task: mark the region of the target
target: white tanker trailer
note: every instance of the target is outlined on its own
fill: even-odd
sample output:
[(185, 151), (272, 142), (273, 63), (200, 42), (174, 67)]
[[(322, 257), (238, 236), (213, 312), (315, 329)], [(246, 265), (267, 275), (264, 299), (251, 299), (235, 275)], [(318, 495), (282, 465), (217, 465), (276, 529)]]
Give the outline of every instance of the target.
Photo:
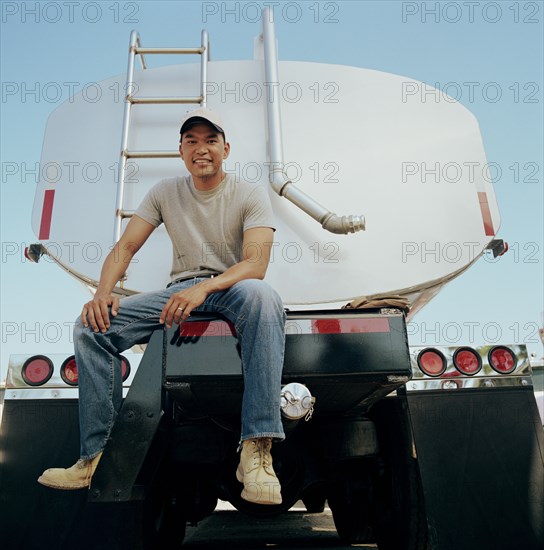
[[(253, 61), (211, 61), (207, 32), (196, 48), (151, 48), (142, 45), (136, 31), (131, 34), (127, 74), (100, 81), (101, 98), (78, 93), (52, 112), (46, 128), (32, 222), (39, 243), (28, 248), (27, 257), (36, 261), (45, 253), (93, 292), (101, 269), (96, 254), (109, 250), (148, 189), (163, 177), (186, 172), (176, 148), (179, 122), (188, 110), (203, 104), (221, 112), (232, 148), (223, 169), (268, 188), (278, 225), (267, 281), (282, 295), (288, 314), (282, 400), (287, 441), (274, 447), (274, 464), (282, 485), (283, 504), (265, 507), (242, 501), (235, 476), (238, 422), (243, 384), (235, 334), (223, 318), (195, 316), (178, 327), (154, 333), (144, 352), (136, 348), (124, 354), (125, 401), (89, 491), (55, 492), (34, 482), (47, 466), (69, 464), (78, 451), (77, 402), (77, 366), (72, 355), (11, 356), (0, 435), (0, 535), (3, 548), (155, 548), (175, 548), (182, 544), (186, 522), (197, 522), (214, 511), (218, 497), (251, 515), (262, 516), (286, 512), (299, 498), (316, 513), (328, 500), (339, 535), (347, 542), (376, 542), (380, 550), (541, 548), (544, 540), (543, 435), (534, 398), (526, 347), (409, 348), (405, 323), (439, 291), (485, 253), (503, 254), (507, 246), (495, 236), (501, 222), (492, 183), (482, 170), (487, 164), (477, 120), (457, 101), (428, 102), (411, 94), (423, 85), (409, 78), (356, 67), (302, 62), (278, 62), (271, 12), (264, 10), (262, 34), (255, 40)], [(154, 232), (114, 291), (121, 296), (164, 287), (169, 281), (172, 245), (163, 226)], [(152, 54), (197, 55), (198, 62), (150, 68)], [(86, 254), (62, 255), (66, 243), (88, 250)], [(434, 262), (425, 262), (421, 249), (441, 250)], [(74, 166), (81, 167), (84, 179), (71, 178)]]

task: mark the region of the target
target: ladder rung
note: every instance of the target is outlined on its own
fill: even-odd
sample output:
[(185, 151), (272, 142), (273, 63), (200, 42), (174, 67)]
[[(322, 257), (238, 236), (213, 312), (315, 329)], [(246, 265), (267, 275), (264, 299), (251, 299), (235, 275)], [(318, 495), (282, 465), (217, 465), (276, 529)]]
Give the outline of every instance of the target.
[(205, 47), (189, 48), (159, 48), (139, 47), (135, 47), (134, 50), (136, 54), (201, 54), (205, 51)]
[(150, 105), (171, 104), (187, 104), (206, 106), (207, 95), (206, 88), (208, 62), (210, 58), (209, 53), (208, 33), (204, 29), (201, 34), (201, 46), (192, 48), (154, 48), (142, 47), (138, 33), (133, 30), (131, 34), (127, 72), (127, 89), (129, 84), (134, 82), (134, 71), (135, 57), (139, 56), (142, 68), (146, 70), (145, 54), (181, 54), (200, 55), (200, 88), (198, 97), (134, 97), (131, 93), (126, 94), (124, 104), (123, 129), (121, 144), (121, 168), (120, 177), (117, 186), (116, 209), (114, 231), (114, 242), (118, 242), (121, 236), (122, 219), (133, 217), (134, 211), (123, 209), (125, 188), (126, 164), (127, 159), (180, 159), (178, 150), (163, 150), (159, 151), (137, 150), (129, 150), (129, 130), (131, 126), (131, 116), (132, 106), (136, 104)]
[(127, 100), (131, 103), (136, 104), (194, 104), (201, 103), (202, 99), (202, 96), (196, 97), (188, 97), (184, 98), (178, 97), (154, 97), (156, 98), (148, 97), (139, 97), (127, 96)]
[(177, 158), (180, 156), (179, 151), (134, 151), (124, 150), (122, 153), (123, 156), (127, 158)]

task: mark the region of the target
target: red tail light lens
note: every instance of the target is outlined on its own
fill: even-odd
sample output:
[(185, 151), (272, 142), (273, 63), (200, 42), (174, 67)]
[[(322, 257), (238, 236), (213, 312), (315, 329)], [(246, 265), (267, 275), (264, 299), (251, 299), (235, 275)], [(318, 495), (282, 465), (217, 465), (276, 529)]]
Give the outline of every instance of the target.
[(130, 376), (131, 368), (129, 361), (123, 356), (121, 356), (121, 368), (122, 382), (126, 381), (129, 376)]
[(78, 386), (78, 371), (75, 359), (76, 358), (72, 355), (65, 360), (61, 366), (60, 373), (62, 380), (67, 384), (71, 386)]
[(504, 346), (496, 346), (489, 350), (488, 355), (488, 361), (493, 370), (494, 370), (500, 374), (510, 374), (517, 368), (517, 358), (513, 351)]
[(52, 361), (48, 357), (41, 355), (35, 355), (26, 360), (22, 367), (21, 373), (22, 377), (26, 384), (33, 386), (40, 386), (46, 383), (51, 378), (54, 369)]
[(463, 347), (456, 350), (453, 356), (453, 361), (454, 365), (460, 373), (468, 376), (472, 376), (478, 373), (482, 367), (482, 361), (480, 355), (473, 349), (469, 347)]
[(447, 362), (445, 357), (439, 350), (432, 348), (428, 348), (421, 351), (417, 358), (417, 363), (421, 371), (428, 376), (435, 377), (441, 376), (445, 371), (447, 367)]
[[(78, 368), (75, 360), (75, 356), (72, 355), (63, 362), (60, 372), (62, 380), (67, 384), (71, 386), (78, 386)], [(121, 356), (121, 370), (123, 383), (129, 376), (131, 371), (130, 362), (123, 356)]]

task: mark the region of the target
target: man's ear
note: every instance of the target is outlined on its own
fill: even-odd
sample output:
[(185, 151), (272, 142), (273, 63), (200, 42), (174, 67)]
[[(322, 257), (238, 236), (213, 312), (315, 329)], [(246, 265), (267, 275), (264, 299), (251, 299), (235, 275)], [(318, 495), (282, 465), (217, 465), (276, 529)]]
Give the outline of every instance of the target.
[(227, 159), (230, 153), (230, 143), (226, 142), (224, 148), (224, 153), (223, 158), (224, 160)]
[(183, 151), (182, 150), (182, 146), (180, 142), (179, 146), (179, 150), (181, 158), (184, 159)]

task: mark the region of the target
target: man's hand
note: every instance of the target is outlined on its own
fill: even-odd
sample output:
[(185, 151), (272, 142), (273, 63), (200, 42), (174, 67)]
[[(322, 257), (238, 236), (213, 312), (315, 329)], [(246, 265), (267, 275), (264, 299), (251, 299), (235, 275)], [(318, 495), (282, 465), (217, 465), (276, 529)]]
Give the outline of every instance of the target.
[(204, 281), (198, 284), (180, 291), (172, 295), (162, 310), (160, 318), (160, 323), (166, 323), (167, 328), (171, 327), (173, 322), (177, 323), (188, 318), (192, 310), (202, 304), (205, 300), (209, 293), (206, 289), (208, 281)]
[(130, 220), (121, 238), (115, 245), (106, 258), (102, 268), (99, 285), (93, 299), (84, 305), (81, 314), (81, 319), (85, 327), (91, 326), (94, 332), (106, 332), (110, 326), (110, 320), (108, 308), (111, 307), (111, 315), (116, 316), (119, 308), (119, 300), (110, 293), (126, 271), (135, 253), (140, 249), (154, 229), (153, 225), (135, 215)]
[(172, 295), (162, 310), (160, 322), (165, 324), (170, 328), (173, 322), (178, 323), (188, 318), (192, 310), (202, 304), (210, 294), (228, 289), (238, 282), (247, 279), (260, 279), (264, 278), (269, 262), (273, 239), (273, 229), (266, 227), (250, 228), (244, 232), (243, 245), (243, 260), (229, 268), (221, 274), (206, 280)]
[(111, 314), (116, 317), (119, 307), (119, 299), (110, 294), (102, 294), (96, 293), (93, 299), (85, 304), (82, 309), (81, 318), (84, 326), (87, 327), (90, 325), (94, 332), (100, 332), (104, 333), (110, 326), (110, 321), (108, 307), (111, 307)]

